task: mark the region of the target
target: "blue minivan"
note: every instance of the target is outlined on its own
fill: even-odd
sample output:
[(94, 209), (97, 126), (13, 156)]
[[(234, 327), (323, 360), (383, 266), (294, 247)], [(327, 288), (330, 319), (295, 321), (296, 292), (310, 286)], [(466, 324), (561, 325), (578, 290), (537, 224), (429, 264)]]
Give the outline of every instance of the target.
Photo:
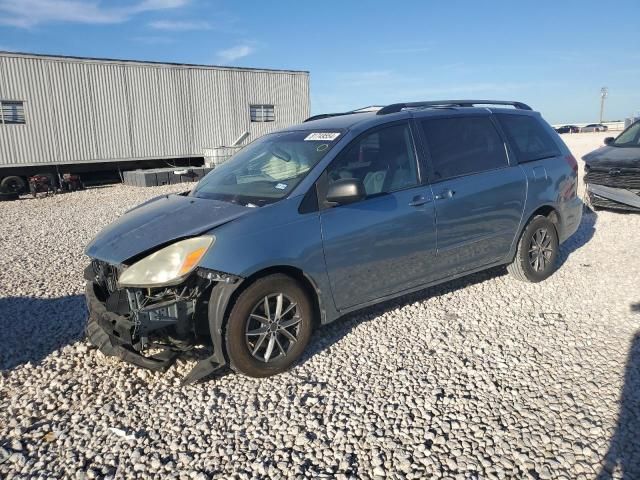
[(554, 130), (531, 108), (520, 102), (462, 100), (391, 104), (375, 112), (323, 114), (281, 131), (260, 137), (206, 176), (189, 192), (158, 197), (135, 208), (104, 229), (85, 249), (92, 263), (85, 269), (89, 340), (103, 352), (150, 369), (165, 370), (179, 354), (201, 345), (210, 346), (211, 355), (197, 364), (184, 381), (189, 384), (226, 365), (244, 374), (260, 378), (284, 371), (300, 357), (316, 325), (332, 322), (347, 312), (504, 263), (517, 279), (536, 283), (549, 277), (556, 267), (559, 245), (578, 229), (583, 207), (577, 195), (577, 162)]

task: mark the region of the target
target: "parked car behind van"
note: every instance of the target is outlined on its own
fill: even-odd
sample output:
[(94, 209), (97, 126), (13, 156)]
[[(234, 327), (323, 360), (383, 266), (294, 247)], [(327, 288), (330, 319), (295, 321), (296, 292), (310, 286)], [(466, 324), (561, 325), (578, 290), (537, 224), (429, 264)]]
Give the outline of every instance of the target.
[(589, 132), (603, 132), (608, 131), (608, 127), (604, 125), (600, 124), (590, 124), (581, 128), (580, 131), (584, 133)]
[[(104, 229), (85, 249), (92, 262), (85, 272), (89, 311), (88, 336), (103, 352), (151, 369), (165, 369), (177, 354), (203, 342), (212, 344), (213, 356), (199, 363), (185, 381), (192, 382), (227, 364), (237, 372), (256, 377), (270, 376), (289, 368), (302, 354), (316, 325), (332, 322), (348, 312), (497, 265), (505, 265), (516, 279), (535, 283), (547, 279), (556, 269), (559, 246), (577, 230), (583, 206), (577, 195), (577, 163), (555, 131), (535, 112), (520, 102), (448, 100), (388, 105), (376, 112), (319, 115), (304, 123), (259, 138), (204, 178), (191, 192), (158, 197), (135, 208)], [(164, 348), (161, 354), (151, 355), (149, 351)]]
[(573, 125), (564, 125), (556, 128), (555, 127), (555, 131), (560, 134), (571, 133), (579, 133), (580, 131), (580, 127)]
[(640, 120), (627, 127), (618, 137), (608, 137), (603, 140), (605, 145), (582, 157), (585, 162), (585, 181), (590, 205), (594, 208), (604, 208), (640, 212)]

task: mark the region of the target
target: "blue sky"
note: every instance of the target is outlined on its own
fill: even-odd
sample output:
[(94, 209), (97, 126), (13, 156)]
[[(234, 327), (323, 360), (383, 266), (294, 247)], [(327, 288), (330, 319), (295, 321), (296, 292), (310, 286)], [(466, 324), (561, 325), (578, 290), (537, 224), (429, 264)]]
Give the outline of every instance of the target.
[(397, 1), (247, 1), (243, 2), (192, 0), (0, 0), (0, 50), (115, 58), (310, 70), (313, 113), (341, 111), (361, 106), (402, 101), (455, 98), (517, 99), (530, 104), (553, 123), (597, 121), (599, 110), (599, 92), (602, 85), (610, 88), (604, 118), (618, 120), (640, 110), (640, 0), (622, 0), (611, 3), (600, 1)]

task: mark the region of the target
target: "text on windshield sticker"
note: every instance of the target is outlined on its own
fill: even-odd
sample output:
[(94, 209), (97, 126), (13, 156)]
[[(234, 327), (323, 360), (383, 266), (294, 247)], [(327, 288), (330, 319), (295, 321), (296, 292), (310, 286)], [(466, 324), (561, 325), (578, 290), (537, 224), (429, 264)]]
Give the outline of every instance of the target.
[(336, 139), (341, 133), (325, 132), (314, 132), (306, 136), (304, 140), (307, 141), (332, 141)]

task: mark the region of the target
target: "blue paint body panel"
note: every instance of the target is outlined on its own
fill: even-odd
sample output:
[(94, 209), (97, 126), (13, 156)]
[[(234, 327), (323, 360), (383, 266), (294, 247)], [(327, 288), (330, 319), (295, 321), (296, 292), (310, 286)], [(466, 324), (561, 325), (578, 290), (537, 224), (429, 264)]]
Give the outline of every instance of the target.
[(408, 205), (417, 196), (431, 196), (429, 186), (419, 186), (350, 205), (345, 205), (323, 211), (321, 215), (322, 237), (327, 268), (336, 308), (342, 310), (420, 285), (433, 279), (433, 267), (436, 250), (435, 213), (432, 202), (417, 206)]

